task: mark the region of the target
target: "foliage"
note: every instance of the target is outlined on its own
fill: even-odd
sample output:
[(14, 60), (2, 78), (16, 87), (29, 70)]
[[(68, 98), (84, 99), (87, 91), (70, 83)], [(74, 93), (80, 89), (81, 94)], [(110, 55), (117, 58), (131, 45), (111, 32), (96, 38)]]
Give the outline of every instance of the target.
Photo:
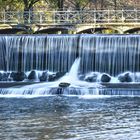
[(24, 10), (27, 11), (31, 9), (35, 3), (39, 2), (41, 0), (18, 0), (19, 2), (22, 1), (22, 2), (24, 5)]
[[(115, 9), (113, 10), (120, 9), (139, 9), (140, 5), (140, 1), (138, 0), (0, 0), (0, 9), (1, 11), (6, 10), (12, 10), (10, 11), (17, 10), (22, 10), (26, 11), (31, 9), (34, 7), (36, 7), (37, 10), (37, 6), (39, 7), (43, 7), (44, 9), (44, 5), (47, 9), (52, 10), (70, 10), (89, 9)], [(45, 3), (47, 4), (44, 4)]]
[(70, 6), (71, 4), (71, 8), (77, 10), (82, 10), (86, 8), (86, 6), (87, 8), (90, 2), (90, 0), (69, 0), (66, 2), (68, 2), (67, 6)]
[(9, 11), (7, 10), (11, 11), (24, 9), (23, 8), (23, 3), (19, 2), (19, 0), (0, 0), (0, 9), (1, 11), (5, 10)]

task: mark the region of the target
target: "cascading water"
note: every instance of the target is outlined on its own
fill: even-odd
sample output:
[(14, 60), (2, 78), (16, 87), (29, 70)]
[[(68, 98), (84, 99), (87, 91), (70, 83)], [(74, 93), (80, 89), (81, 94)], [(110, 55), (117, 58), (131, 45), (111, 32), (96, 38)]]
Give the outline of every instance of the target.
[(68, 36), (69, 35), (61, 36), (57, 35), (53, 35), (51, 36), (0, 36), (0, 59), (1, 61), (0, 70), (11, 71), (24, 71), (24, 72), (35, 69), (36, 70), (44, 70), (48, 69), (51, 71), (65, 71), (65, 72), (69, 70), (76, 57), (77, 49), (77, 43), (78, 43), (77, 39), (78, 39), (76, 35)]
[(121, 73), (122, 72), (129, 71), (133, 72), (140, 71), (140, 53), (139, 55), (140, 49), (140, 35), (54, 35), (42, 36), (44, 35), (36, 36), (26, 36), (0, 36), (0, 59), (1, 61), (0, 70), (9, 71), (29, 71), (34, 69), (36, 70), (40, 70), (61, 71), (68, 72), (71, 66), (74, 61), (78, 55), (81, 59), (80, 71), (86, 73), (92, 71), (105, 72), (113, 76)]
[(81, 58), (81, 67), (83, 72), (93, 71), (104, 72), (108, 73), (113, 76), (123, 72), (129, 71), (133, 72), (140, 71), (140, 36), (138, 35), (90, 35), (92, 36), (86, 35), (81, 35), (80, 37), (79, 50), (79, 55)]
[(58, 81), (65, 82), (74, 82), (78, 81), (78, 71), (80, 64), (80, 58), (76, 59), (69, 72), (70, 73), (68, 73), (63, 77)]
[[(32, 85), (6, 89), (1, 88), (1, 96), (6, 95), (44, 95), (52, 94), (56, 93), (60, 83), (63, 82), (70, 83), (70, 87), (63, 89), (63, 93), (72, 94), (106, 94), (106, 92), (100, 84), (100, 82), (109, 82), (113, 83), (126, 82), (140, 82), (140, 35), (47, 35), (49, 36), (41, 35), (36, 35), (26, 36), (0, 36), (0, 70), (3, 72), (0, 72), (0, 80), (4, 79), (2, 75), (6, 76), (10, 79), (13, 71), (18, 72), (22, 72), (22, 76), (21, 73), (16, 74), (23, 77), (17, 80), (25, 81), (29, 81), (28, 74), (29, 76), (30, 71), (35, 70), (34, 81), (40, 81), (40, 77), (44, 74), (46, 77), (41, 79), (46, 83), (40, 83)], [(53, 74), (57, 72), (62, 72), (66, 73), (63, 77), (55, 79)], [(50, 77), (46, 74), (50, 73), (47, 71), (52, 71), (52, 74)], [(30, 76), (32, 80), (33, 75), (34, 71)], [(112, 90), (110, 94), (114, 94)], [(51, 82), (48, 82), (51, 77)], [(82, 78), (80, 78), (80, 74)], [(75, 58), (80, 57), (77, 59)]]
[[(18, 87), (6, 89), (1, 89), (0, 92), (0, 97), (35, 97), (46, 96), (54, 94), (60, 94), (58, 93), (60, 89), (63, 90), (63, 95), (73, 95), (71, 94), (78, 95), (82, 95), (89, 94), (89, 93), (93, 95), (93, 94), (96, 95), (98, 94), (98, 88), (102, 87), (101, 86), (101, 85), (93, 83), (89, 83), (82, 81), (81, 82), (78, 78), (78, 71), (80, 63), (80, 58), (77, 58), (71, 68), (69, 72), (64, 76), (60, 79), (54, 82), (48, 82), (35, 84), (21, 87), (22, 88)], [(67, 82), (70, 83), (70, 87), (66, 88), (63, 88), (59, 87), (59, 84), (63, 82)]]

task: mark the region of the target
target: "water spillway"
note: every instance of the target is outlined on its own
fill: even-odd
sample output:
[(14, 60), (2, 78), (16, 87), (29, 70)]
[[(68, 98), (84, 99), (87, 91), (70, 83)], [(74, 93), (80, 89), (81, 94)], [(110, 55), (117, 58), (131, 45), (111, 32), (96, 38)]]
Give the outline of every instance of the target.
[[(42, 95), (58, 93), (58, 90), (63, 91), (63, 93), (74, 94), (106, 94), (107, 89), (99, 90), (103, 87), (99, 83), (106, 83), (135, 82), (140, 83), (140, 35), (93, 35), (84, 34), (80, 35), (20, 35), (0, 36), (0, 81), (18, 81), (31, 82), (35, 81), (39, 82), (42, 81), (46, 83), (40, 83), (33, 85), (24, 86), (20, 88), (14, 88), (6, 89), (0, 88), (0, 93), (4, 94), (12, 94), (16, 95), (20, 93), (20, 95), (27, 94)], [(59, 83), (61, 86), (61, 83), (68, 83), (70, 86), (64, 89), (59, 89)], [(109, 87), (110, 93), (114, 95), (115, 90)], [(135, 90), (135, 96), (138, 94), (139, 89)], [(117, 94), (120, 93), (120, 89), (117, 87)], [(123, 92), (127, 90), (121, 88)], [(132, 95), (134, 92), (134, 90), (131, 90)]]
[(40, 70), (48, 69), (52, 71), (68, 71), (70, 68), (76, 57), (77, 42), (77, 38), (74, 36), (68, 37), (70, 36), (0, 36), (0, 57), (1, 63), (0, 68), (1, 70), (10, 71), (28, 71), (33, 69)]
[(112, 75), (116, 75), (123, 72), (128, 71), (135, 72), (140, 70), (140, 36), (138, 35), (102, 35), (97, 36), (92, 35), (90, 36), (86, 35), (82, 35), (80, 39), (80, 45), (79, 50), (81, 59), (82, 67), (84, 72), (91, 71), (105, 72), (110, 74)]
[(58, 71), (67, 72), (70, 68), (77, 57), (81, 58), (80, 72), (85, 73), (92, 71), (104, 72), (114, 76), (118, 74), (122, 73), (126, 71), (136, 72), (140, 71), (140, 35), (45, 35), (41, 35), (37, 36), (37, 35), (31, 36), (33, 35), (26, 36), (0, 36), (0, 70), (7, 71), (29, 71), (34, 69), (37, 70), (43, 70)]

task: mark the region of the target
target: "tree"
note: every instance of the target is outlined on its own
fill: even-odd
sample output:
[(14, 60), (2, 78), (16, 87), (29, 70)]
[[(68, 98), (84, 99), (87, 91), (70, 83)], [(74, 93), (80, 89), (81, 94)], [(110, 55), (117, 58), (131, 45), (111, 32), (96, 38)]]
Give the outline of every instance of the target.
[(45, 0), (48, 5), (52, 8), (59, 11), (63, 11), (64, 10), (64, 6), (65, 0)]
[[(34, 4), (40, 1), (41, 0), (22, 0), (22, 1), (24, 5), (24, 11), (30, 11), (31, 9), (32, 7), (33, 9)], [(18, 1), (20, 2), (21, 0)]]
[(90, 2), (90, 0), (67, 0), (67, 7), (70, 7), (70, 5), (72, 9), (77, 10), (83, 10), (88, 7), (88, 5)]
[(23, 6), (24, 5), (20, 2), (18, 1), (20, 0), (0, 0), (0, 10), (3, 11), (7, 10), (8, 11), (17, 11), (19, 8), (21, 10)]
[(28, 23), (29, 16), (29, 12), (32, 8), (35, 3), (39, 1), (40, 0), (0, 0), (1, 10), (2, 11), (8, 11), (6, 12), (13, 11), (20, 11), (18, 10), (22, 11), (23, 9), (24, 12), (24, 16), (23, 14), (24, 20), (25, 21), (23, 22)]
[[(32, 19), (33, 15), (32, 14), (33, 10), (32, 12), (33, 8), (34, 4), (35, 4), (41, 0), (22, 0), (22, 2), (24, 5), (24, 16), (23, 14), (24, 19), (24, 23), (29, 23), (29, 19), (30, 17), (30, 22), (32, 22)], [(21, 2), (21, 0), (18, 1)]]

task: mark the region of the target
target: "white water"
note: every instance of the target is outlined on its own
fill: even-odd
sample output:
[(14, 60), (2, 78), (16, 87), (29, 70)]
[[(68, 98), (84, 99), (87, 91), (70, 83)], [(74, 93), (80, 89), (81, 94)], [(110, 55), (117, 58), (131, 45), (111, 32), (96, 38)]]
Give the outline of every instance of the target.
[[(63, 82), (68, 83), (70, 83), (70, 86), (67, 88), (63, 88), (63, 96), (76, 96), (80, 98), (88, 99), (97, 98), (112, 97), (112, 95), (117, 97), (118, 96), (132, 96), (130, 97), (138, 96), (139, 91), (134, 89), (130, 90), (121, 89), (117, 90), (110, 89), (108, 90), (102, 89), (105, 88), (98, 83), (91, 83), (83, 81), (80, 81), (78, 78), (78, 71), (80, 64), (80, 58), (77, 58), (73, 64), (69, 72), (64, 76), (58, 80), (54, 82), (48, 82), (35, 84), (26, 86), (4, 89), (0, 89), (0, 97), (13, 98), (29, 98), (42, 97), (53, 96), (58, 94), (59, 84)], [(101, 93), (102, 95), (99, 94)], [(106, 94), (107, 92), (107, 96)]]
[[(64, 90), (63, 93), (70, 94), (75, 90), (77, 94), (86, 95), (99, 95), (99, 88), (103, 88), (97, 83), (91, 83), (78, 80), (78, 70), (80, 64), (80, 72), (86, 73), (95, 71), (100, 73), (106, 73), (112, 76), (110, 83), (119, 83), (117, 75), (127, 71), (131, 71), (130, 77), (132, 77), (132, 82), (140, 82), (140, 73), (139, 75), (140, 67), (139, 63), (140, 61), (140, 35), (121, 35), (117, 36), (107, 35), (97, 35), (99, 36), (91, 35), (72, 35), (74, 36), (64, 35), (60, 36), (56, 35), (57, 36), (0, 36), (0, 62), (1, 60), (0, 70), (5, 71), (18, 71), (19, 67), (21, 67), (21, 70), (25, 72), (35, 69), (37, 74), (35, 80), (38, 81), (39, 70), (43, 71), (44, 70), (63, 72), (70, 70), (65, 76), (56, 81), (52, 82), (48, 82), (38, 84), (30, 85), (19, 88), (1, 89), (1, 94), (0, 96), (15, 95), (16, 97), (20, 95), (23, 96), (46, 96), (52, 94), (51, 90), (55, 89), (62, 82), (70, 83), (70, 87)], [(80, 58), (75, 60), (76, 56), (80, 56)], [(74, 65), (72, 64), (75, 59)]]
[(62, 82), (73, 83), (73, 82), (78, 81), (78, 71), (80, 64), (80, 58), (77, 58), (73, 64), (69, 72), (63, 77), (58, 81)]
[(102, 73), (107, 73), (111, 75), (111, 76), (115, 76), (121, 73), (128, 71), (135, 72), (139, 72), (140, 70), (139, 61), (140, 63), (140, 35), (87, 35), (52, 35), (44, 36), (46, 35), (37, 36), (39, 35), (33, 36), (34, 35), (24, 36), (0, 36), (0, 60), (1, 64), (0, 66), (0, 70), (7, 71), (16, 71), (20, 70), (26, 72), (34, 69), (37, 70), (47, 70), (52, 71), (67, 72), (70, 68), (73, 62), (77, 56), (81, 56), (81, 60), (80, 71), (86, 73), (92, 71), (96, 71)]
[(101, 88), (101, 85), (96, 83), (89, 83), (84, 81), (80, 81), (78, 78), (78, 71), (80, 64), (80, 58), (77, 58), (73, 64), (69, 72), (64, 76), (58, 80), (54, 82), (48, 82), (35, 84), (21, 87), (5, 89), (1, 89), (0, 93), (1, 93), (0, 97), (15, 97), (20, 98), (18, 97), (30, 98), (46, 96), (51, 95), (52, 97), (52, 93), (56, 94), (58, 93), (56, 93), (60, 83), (64, 82), (69, 83), (70, 83), (70, 87), (65, 89), (63, 89), (63, 94), (66, 95), (76, 94), (79, 95), (86, 95), (90, 94), (95, 95), (99, 95), (98, 92), (98, 88)]
[(48, 36), (44, 35), (40, 35), (32, 36), (34, 35), (23, 36), (25, 35), (19, 36), (9, 36), (5, 35), (7, 36), (0, 36), (0, 70), (9, 71), (18, 71), (19, 69), (24, 72), (26, 72), (34, 69), (37, 70), (61, 71), (65, 72), (69, 70), (72, 64), (76, 57), (77, 43), (78, 43), (76, 35), (68, 36), (70, 35), (59, 36), (61, 35), (52, 35)]
[(80, 64), (80, 58), (77, 58), (74, 62), (69, 72), (61, 78), (58, 80), (54, 82), (43, 83), (37, 84), (26, 86), (24, 87), (29, 88), (43, 88), (48, 87), (46, 88), (52, 87), (50, 88), (54, 87), (58, 87), (60, 83), (64, 82), (69, 83), (70, 83), (70, 87), (84, 88), (84, 87), (88, 88), (90, 87), (94, 88), (99, 87), (97, 88), (101, 87), (101, 85), (97, 83), (91, 83), (83, 81), (80, 81), (78, 78), (78, 71)]

